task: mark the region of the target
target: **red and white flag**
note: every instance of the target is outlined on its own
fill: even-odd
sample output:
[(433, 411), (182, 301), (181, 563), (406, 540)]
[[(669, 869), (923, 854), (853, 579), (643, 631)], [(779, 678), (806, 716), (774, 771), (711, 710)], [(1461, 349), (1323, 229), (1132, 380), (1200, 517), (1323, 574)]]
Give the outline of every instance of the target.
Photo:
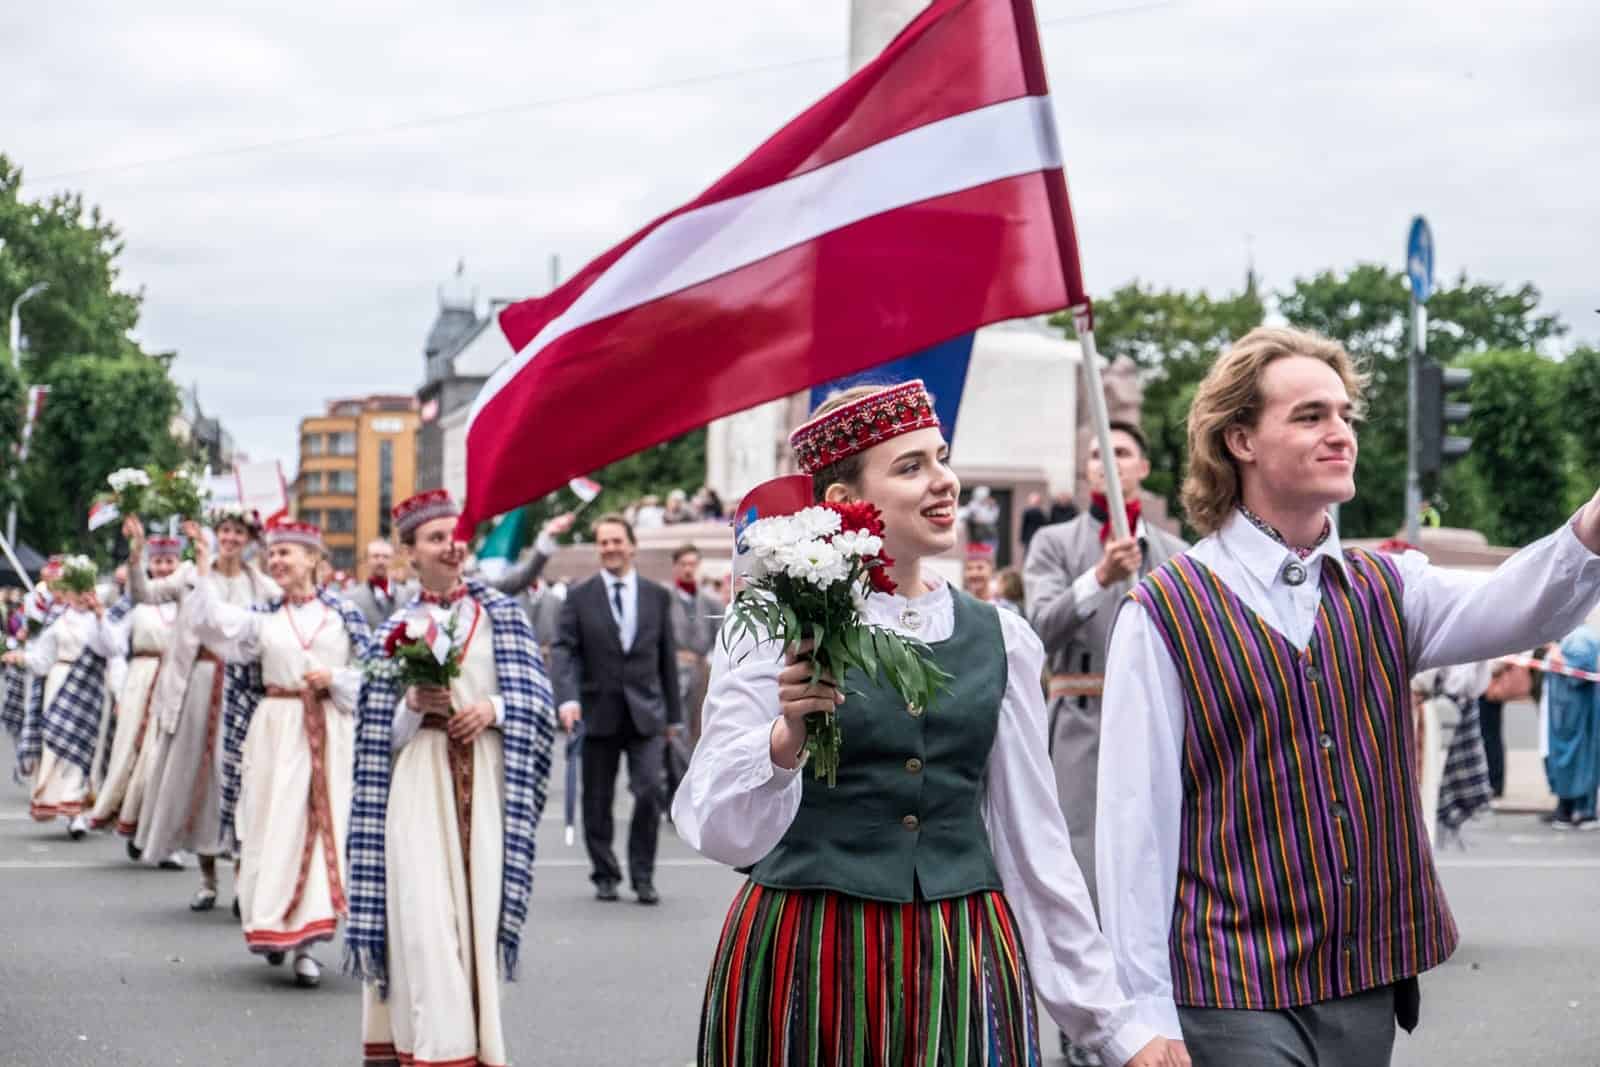
[(597, 482), (584, 476), (569, 480), (568, 485), (570, 490), (585, 504), (591, 503), (602, 493), (602, 486)]
[(1031, 0), (935, 0), (878, 57), (785, 127), (699, 197), (653, 222), (594, 261), (548, 296), (511, 305), (499, 317), (515, 355), (486, 382), (474, 404), (467, 432), (467, 489), (462, 528), (546, 494), (568, 479), (734, 412), (903, 356), (983, 325), (1085, 303)]
[(89, 510), (87, 527), (90, 532), (94, 532), (120, 519), (121, 515), (118, 506), (114, 501), (107, 500), (93, 503)]

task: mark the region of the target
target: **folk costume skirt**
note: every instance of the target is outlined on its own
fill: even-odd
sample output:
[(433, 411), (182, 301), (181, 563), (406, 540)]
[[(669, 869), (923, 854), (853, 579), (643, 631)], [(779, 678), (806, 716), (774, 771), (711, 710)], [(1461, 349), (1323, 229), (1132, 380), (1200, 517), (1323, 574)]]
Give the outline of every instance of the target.
[[(71, 818), (82, 814), (90, 805), (90, 784), (83, 771), (70, 761), (61, 758), (47, 745), (43, 744), (30, 798), (30, 814), (34, 820), (47, 822), (59, 817)], [(65, 681), (72, 664), (68, 662), (58, 662), (52, 665), (46, 677), (41, 712), (49, 708)]]
[(157, 727), (138, 815), (125, 821), (136, 824), (135, 842), (150, 862), (156, 862), (176, 850), (185, 849), (203, 856), (217, 856), (226, 853), (220, 830), (224, 676), (221, 660), (209, 650), (202, 650), (194, 663), (173, 732)]
[(139, 777), (139, 771), (148, 767), (147, 746), (154, 747), (149, 737), (151, 723), (150, 700), (159, 672), (162, 657), (156, 653), (137, 653), (129, 659), (128, 673), (115, 709), (117, 727), (113, 739), (109, 766), (89, 817), (90, 825), (99, 830), (115, 822), (117, 832), (130, 837), (136, 830), (138, 808), (143, 796), (143, 783)]
[(1002, 893), (989, 891), (945, 900), (900, 904), (879, 902), (828, 891), (785, 891), (747, 883), (730, 906), (708, 980), (700, 1029), (698, 1063), (704, 1067), (1030, 1067), (1041, 1064), (1034, 994), (1015, 920)]
[(252, 953), (290, 952), (334, 937), (338, 918), (345, 913), (344, 878), (345, 843), (353, 789), (354, 718), (338, 711), (330, 701), (270, 687), (251, 719), (241, 755), (242, 783), (237, 815), (241, 846), (237, 889), (245, 940)]
[(430, 716), (394, 760), (386, 817), (386, 918), (389, 989), (387, 1001), (379, 998), (374, 982), (363, 985), (363, 1063), (371, 1067), (501, 1067), (508, 1062), (502, 1019), (497, 954), (503, 871), (504, 760), (502, 735), (495, 729), (484, 730), (468, 748), (450, 741), (442, 719)]

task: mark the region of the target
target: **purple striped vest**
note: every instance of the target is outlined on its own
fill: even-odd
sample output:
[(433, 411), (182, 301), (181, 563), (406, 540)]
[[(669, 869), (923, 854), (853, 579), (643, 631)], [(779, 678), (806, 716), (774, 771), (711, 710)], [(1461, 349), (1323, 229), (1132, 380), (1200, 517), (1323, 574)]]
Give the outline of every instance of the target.
[(1322, 601), (1311, 642), (1303, 653), (1265, 623), (1204, 565), (1183, 554), (1147, 577), (1131, 596), (1150, 614), (1178, 670), (1185, 696), (1182, 835), (1170, 946), (1174, 998), (1179, 1005), (1239, 1009), (1279, 1009), (1342, 997), (1417, 975), (1449, 958), (1459, 938), (1436, 874), (1421, 815), (1399, 574), (1388, 558), (1348, 549), (1343, 570), (1329, 559), (1321, 567)]

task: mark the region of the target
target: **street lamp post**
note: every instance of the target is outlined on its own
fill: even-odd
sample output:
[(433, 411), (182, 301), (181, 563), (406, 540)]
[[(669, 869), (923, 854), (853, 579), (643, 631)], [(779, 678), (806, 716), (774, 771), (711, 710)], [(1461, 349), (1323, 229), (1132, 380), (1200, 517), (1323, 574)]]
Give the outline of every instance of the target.
[[(12, 304), (9, 321), (9, 349), (14, 368), (21, 378), (20, 351), (21, 325), (20, 312), (23, 304), (46, 290), (49, 283), (41, 281), (24, 290)], [(17, 508), (14, 500), (8, 507), (6, 526), (6, 540), (8, 544), (15, 544)]]

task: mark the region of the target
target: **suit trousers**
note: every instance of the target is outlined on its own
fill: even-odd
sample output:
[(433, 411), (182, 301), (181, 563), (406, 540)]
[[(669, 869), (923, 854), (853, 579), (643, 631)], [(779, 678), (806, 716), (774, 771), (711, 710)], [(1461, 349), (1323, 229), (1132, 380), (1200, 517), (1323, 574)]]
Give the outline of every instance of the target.
[(1195, 1067), (1387, 1067), (1391, 1062), (1396, 1026), (1396, 986), (1387, 985), (1355, 995), (1284, 1010), (1243, 1010), (1179, 1007), (1178, 1014), (1186, 1046)]
[(614, 834), (613, 813), (616, 780), (620, 761), (626, 756), (633, 807), (629, 829), (627, 850), (629, 881), (635, 887), (652, 885), (660, 826), (665, 752), (665, 733), (648, 736), (640, 735), (629, 717), (624, 717), (619, 732), (608, 736), (585, 735), (582, 754), (582, 806), (585, 843), (591, 863), (591, 880), (596, 884), (620, 882), (622, 873), (612, 846)]

